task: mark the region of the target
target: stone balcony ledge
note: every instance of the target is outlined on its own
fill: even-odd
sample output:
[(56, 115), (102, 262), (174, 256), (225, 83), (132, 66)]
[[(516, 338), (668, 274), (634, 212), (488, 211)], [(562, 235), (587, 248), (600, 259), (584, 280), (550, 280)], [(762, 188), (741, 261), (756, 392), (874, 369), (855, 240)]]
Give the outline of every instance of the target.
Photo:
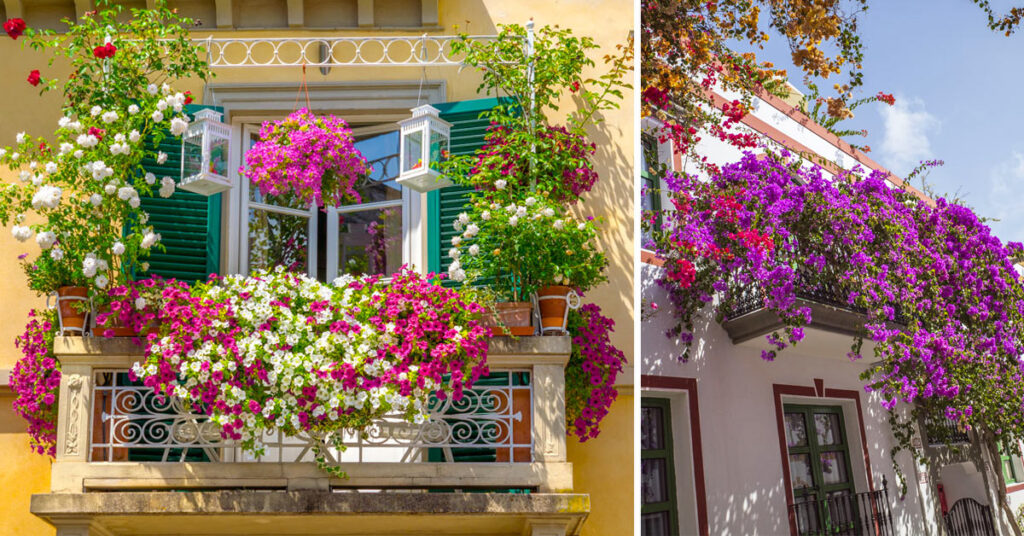
[(156, 536), (174, 534), (321, 535), (390, 534), (525, 535), (545, 536), (577, 534), (590, 509), (589, 495), (580, 494), (537, 493), (527, 494), (489, 493), (442, 493), (408, 492), (356, 493), (352, 492), (231, 490), (227, 491), (73, 493), (40, 494), (32, 496), (31, 511), (59, 528), (57, 536), (118, 535)]

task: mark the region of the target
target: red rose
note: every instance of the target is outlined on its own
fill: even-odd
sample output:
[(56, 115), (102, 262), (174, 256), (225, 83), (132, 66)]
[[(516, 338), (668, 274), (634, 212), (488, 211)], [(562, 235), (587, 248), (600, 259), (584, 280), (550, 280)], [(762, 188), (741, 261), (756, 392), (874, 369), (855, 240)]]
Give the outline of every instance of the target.
[(185, 99), (184, 104), (187, 105), (192, 103), (193, 102), (193, 98), (191, 92), (192, 91), (186, 91), (185, 93), (184, 91)]
[(38, 86), (41, 81), (40, 72), (39, 70), (32, 70), (28, 76), (27, 80), (30, 84), (34, 86)]
[(95, 47), (93, 53), (96, 58), (103, 59), (113, 57), (117, 50), (115, 46), (111, 43), (107, 43), (100, 46)]
[(4, 29), (11, 38), (16, 40), (20, 36), (23, 34), (27, 26), (23, 19), (19, 18), (14, 18), (7, 20), (4, 24)]
[(93, 127), (89, 127), (88, 134), (95, 136), (98, 140), (102, 140), (106, 130)]

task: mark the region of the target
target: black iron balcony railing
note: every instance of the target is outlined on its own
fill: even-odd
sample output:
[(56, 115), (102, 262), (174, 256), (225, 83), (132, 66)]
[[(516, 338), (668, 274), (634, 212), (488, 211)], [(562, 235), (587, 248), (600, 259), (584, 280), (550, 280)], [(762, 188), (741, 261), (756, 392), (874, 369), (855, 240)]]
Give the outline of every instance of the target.
[[(805, 302), (812, 308), (812, 326), (848, 335), (862, 334), (866, 309), (848, 303), (850, 288), (840, 281), (838, 274), (833, 277), (822, 277), (808, 268), (801, 268), (798, 273), (795, 295), (797, 299)], [(764, 287), (755, 282), (741, 289), (733, 289), (734, 302), (726, 313), (723, 325), (736, 344), (773, 331), (781, 326), (778, 317), (765, 309), (766, 294)], [(894, 305), (894, 323), (906, 326), (907, 320), (898, 305)]]
[(953, 421), (943, 417), (925, 418), (925, 433), (928, 439), (929, 446), (944, 445), (962, 444), (970, 442), (970, 438), (966, 430)]
[(892, 536), (895, 532), (888, 498), (887, 483), (883, 483), (883, 489), (869, 492), (855, 493), (836, 493), (824, 499), (812, 498), (800, 499), (789, 507), (790, 520), (795, 521), (798, 536)]

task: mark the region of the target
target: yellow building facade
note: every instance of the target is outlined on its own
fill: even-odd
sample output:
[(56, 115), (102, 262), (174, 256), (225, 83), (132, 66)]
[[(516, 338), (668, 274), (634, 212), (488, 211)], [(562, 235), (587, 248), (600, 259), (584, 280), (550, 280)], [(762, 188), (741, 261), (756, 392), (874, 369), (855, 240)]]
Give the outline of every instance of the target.
[[(595, 73), (605, 69), (599, 57), (616, 52), (615, 46), (626, 43), (633, 27), (633, 2), (622, 0), (517, 1), (475, 0), (193, 0), (169, 4), (188, 16), (202, 20), (193, 37), (281, 39), (315, 37), (377, 38), (395, 36), (495, 35), (500, 24), (558, 25), (594, 39), (601, 48), (593, 54), (598, 63)], [(617, 323), (613, 341), (633, 364), (633, 215), (634, 123), (633, 94), (627, 90), (620, 109), (604, 113), (603, 122), (590, 129), (589, 138), (598, 146), (594, 165), (601, 178), (578, 211), (604, 219), (600, 248), (609, 255), (608, 282), (586, 295), (586, 301), (596, 303)], [(20, 355), (12, 340), (23, 331), (29, 309), (44, 306), (44, 299), (27, 290), (17, 257), (37, 246), (16, 242), (6, 230), (0, 234), (0, 291), (6, 306), (0, 310), (0, 453), (7, 468), (0, 473), (0, 534), (22, 535), (55, 534), (52, 526), (30, 512), (31, 496), (51, 491), (51, 460), (30, 451), (23, 421), (13, 413), (7, 377)], [(475, 92), (481, 77), (470, 69), (433, 65), (429, 66), (342, 66), (324, 70), (310, 66), (305, 72), (315, 106), (328, 101), (349, 113), (344, 118), (353, 123), (371, 117), (378, 121), (394, 121), (408, 115), (408, 101), (429, 98), (439, 103), (485, 98)], [(572, 469), (572, 493), (588, 496), (589, 505), (569, 504), (564, 508), (581, 514), (581, 535), (619, 535), (633, 532), (633, 421), (632, 366), (619, 377), (620, 396), (603, 422), (601, 436), (582, 444), (570, 437), (564, 446)], [(303, 73), (298, 66), (249, 68), (241, 67), (215, 68), (212, 82), (177, 88), (192, 91), (202, 103), (235, 106), (226, 121), (257, 121), (291, 109)], [(10, 145), (19, 131), (42, 136), (52, 132), (61, 106), (57, 94), (40, 95), (24, 80), (31, 69), (46, 69), (44, 57), (5, 37), (0, 40), (0, 69), (4, 90), (0, 105), (0, 145)], [(59, 28), (56, 19), (93, 9), (88, 1), (40, 2), (36, 0), (5, 0), (0, 18), (23, 17), (30, 26)], [(428, 265), (427, 232), (420, 232), (407, 247), (406, 261), (422, 269)], [(227, 273), (239, 267), (237, 255), (224, 246), (221, 263)], [(363, 516), (360, 522), (369, 534), (377, 530), (374, 520), (390, 524), (386, 517)], [(411, 212), (423, 215), (428, 211), (426, 195)], [(292, 527), (319, 522), (299, 516)], [(17, 180), (12, 171), (1, 170), (3, 180)], [(380, 100), (383, 93), (385, 104), (361, 106), (367, 100)], [(508, 355), (529, 354), (529, 350), (508, 350)], [(146, 7), (144, 2), (124, 2), (131, 7)], [(222, 228), (227, 236), (231, 222), (226, 219)], [(566, 99), (561, 109), (571, 109), (573, 103)], [(466, 528), (479, 522), (466, 517)]]

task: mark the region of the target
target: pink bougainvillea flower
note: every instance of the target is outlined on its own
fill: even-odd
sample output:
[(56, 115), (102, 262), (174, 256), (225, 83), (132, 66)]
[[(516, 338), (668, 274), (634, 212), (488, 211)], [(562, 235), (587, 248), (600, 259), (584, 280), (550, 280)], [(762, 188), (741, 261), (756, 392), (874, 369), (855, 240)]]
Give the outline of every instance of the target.
[(13, 18), (7, 20), (4, 24), (4, 29), (9, 36), (15, 40), (23, 34), (27, 27), (25, 21), (20, 18)]
[(105, 134), (105, 129), (101, 129), (96, 127), (90, 127), (88, 130), (88, 134), (95, 136), (98, 140), (102, 140)]

